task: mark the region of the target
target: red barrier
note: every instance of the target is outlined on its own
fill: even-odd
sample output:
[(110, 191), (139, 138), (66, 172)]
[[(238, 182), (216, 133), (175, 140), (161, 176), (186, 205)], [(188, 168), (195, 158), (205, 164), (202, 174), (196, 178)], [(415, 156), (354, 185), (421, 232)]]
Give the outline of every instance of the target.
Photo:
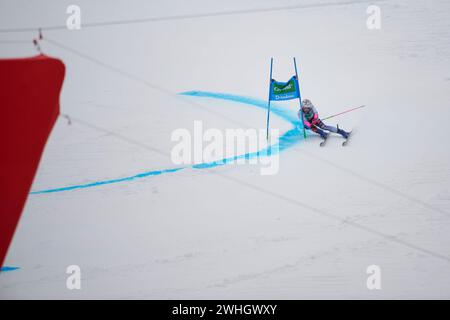
[(2, 266), (9, 246), (31, 187), (46, 141), (59, 114), (59, 97), (65, 73), (65, 67), (62, 61), (42, 55), (36, 57), (13, 59), (0, 59), (0, 267)]

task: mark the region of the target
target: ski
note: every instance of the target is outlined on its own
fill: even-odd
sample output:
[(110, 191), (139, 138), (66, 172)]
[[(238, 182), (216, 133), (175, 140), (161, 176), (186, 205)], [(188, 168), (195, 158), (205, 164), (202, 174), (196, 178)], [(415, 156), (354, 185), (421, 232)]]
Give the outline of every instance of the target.
[(346, 146), (352, 133), (352, 132), (351, 130), (348, 134), (347, 139), (346, 137), (345, 141), (342, 142), (342, 145), (343, 147)]

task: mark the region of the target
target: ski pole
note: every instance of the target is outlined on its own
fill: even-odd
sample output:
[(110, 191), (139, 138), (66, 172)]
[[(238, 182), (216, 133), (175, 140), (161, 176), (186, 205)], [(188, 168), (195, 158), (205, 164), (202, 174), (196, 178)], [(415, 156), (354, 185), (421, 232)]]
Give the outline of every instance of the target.
[(361, 106), (347, 110), (333, 115), (327, 117), (322, 119), (322, 120), (326, 120), (337, 116), (342, 114), (350, 112), (361, 108), (365, 107), (365, 105), (361, 105)]

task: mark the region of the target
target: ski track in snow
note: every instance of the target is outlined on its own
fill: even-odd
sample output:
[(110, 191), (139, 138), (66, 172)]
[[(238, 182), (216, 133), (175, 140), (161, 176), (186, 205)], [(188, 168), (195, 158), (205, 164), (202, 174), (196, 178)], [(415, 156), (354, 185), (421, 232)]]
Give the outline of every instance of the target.
[[(297, 127), (298, 123), (296, 115), (292, 112), (274, 104), (271, 104), (271, 112), (288, 122), (292, 124), (293, 128), (281, 135), (278, 142), (263, 149), (256, 152), (248, 153), (218, 160), (212, 162), (208, 162), (181, 167), (171, 168), (160, 170), (148, 171), (126, 177), (68, 186), (35, 191), (30, 192), (31, 195), (70, 191), (70, 190), (88, 188), (104, 185), (130, 181), (163, 174), (168, 173), (173, 173), (187, 168), (202, 169), (211, 168), (232, 163), (237, 160), (242, 158), (249, 159), (257, 157), (270, 156), (291, 147), (303, 139), (300, 129)], [(260, 100), (248, 97), (224, 93), (219, 93), (200, 91), (190, 91), (181, 93), (181, 95), (204, 98), (210, 98), (230, 101), (252, 106), (262, 109), (267, 110), (267, 102)]]

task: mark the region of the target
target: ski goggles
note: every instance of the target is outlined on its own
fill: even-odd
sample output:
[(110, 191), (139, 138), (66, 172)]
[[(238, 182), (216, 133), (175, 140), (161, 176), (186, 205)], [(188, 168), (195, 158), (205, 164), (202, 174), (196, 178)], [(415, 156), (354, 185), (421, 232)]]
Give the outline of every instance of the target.
[(305, 113), (310, 113), (312, 109), (310, 108), (312, 107), (308, 107), (304, 106), (306, 107), (302, 107), (302, 111)]

